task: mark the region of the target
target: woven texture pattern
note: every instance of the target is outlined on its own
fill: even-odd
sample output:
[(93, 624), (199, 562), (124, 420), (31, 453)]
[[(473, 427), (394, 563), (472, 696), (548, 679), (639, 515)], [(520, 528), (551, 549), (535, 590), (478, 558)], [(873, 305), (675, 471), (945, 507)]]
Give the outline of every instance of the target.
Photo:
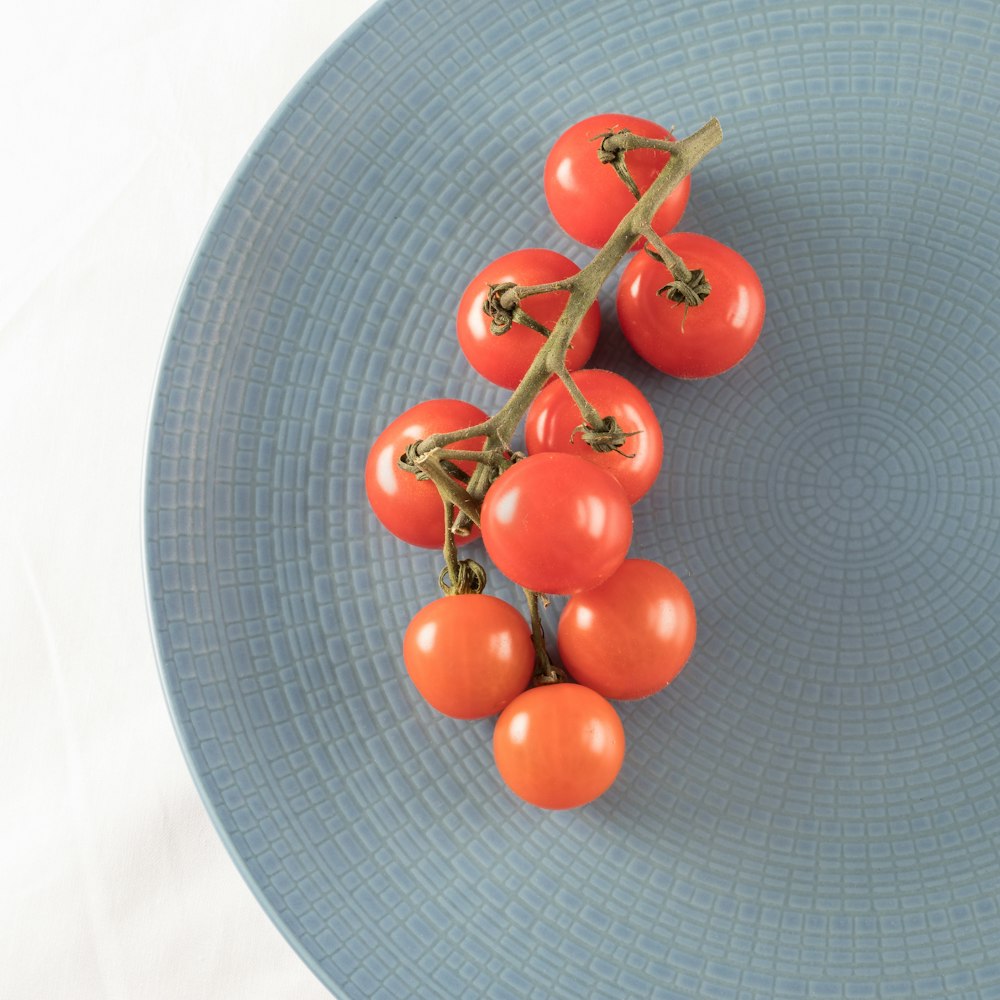
[[(991, 1), (813, 5), (740, 1), (491, 4), (382, 2), (310, 72), (269, 124), (229, 187), (193, 264), (164, 356), (150, 435), (145, 501), (149, 597), (166, 692), (192, 770), (223, 836), (260, 900), (323, 981), (344, 998), (843, 998), (1000, 998), (1000, 501), (1000, 369), (995, 301), (1000, 290), (1000, 20)], [(633, 555), (661, 560), (687, 581), (699, 613), (699, 640), (689, 666), (664, 694), (621, 708), (630, 747), (619, 782), (591, 807), (553, 815), (519, 804), (493, 770), (489, 725), (437, 717), (409, 685), (400, 657), (401, 633), (416, 608), (435, 596), (439, 554), (409, 549), (381, 530), (367, 508), (361, 473), (370, 440), (396, 413), (426, 397), (455, 395), (492, 411), (505, 395), (473, 374), (455, 347), (453, 314), (466, 283), (489, 259), (522, 246), (547, 245), (584, 264), (591, 254), (561, 234), (546, 210), (540, 176), (550, 141), (573, 120), (607, 109), (649, 117), (685, 135), (716, 113), (727, 138), (696, 172), (684, 227), (733, 245), (757, 266), (769, 298), (762, 340), (740, 367), (712, 381), (679, 383), (643, 366), (615, 329), (612, 283), (603, 294), (604, 334), (593, 361), (638, 383), (662, 419), (667, 451), (659, 483), (637, 507)], [(518, 600), (494, 573), (492, 592)]]

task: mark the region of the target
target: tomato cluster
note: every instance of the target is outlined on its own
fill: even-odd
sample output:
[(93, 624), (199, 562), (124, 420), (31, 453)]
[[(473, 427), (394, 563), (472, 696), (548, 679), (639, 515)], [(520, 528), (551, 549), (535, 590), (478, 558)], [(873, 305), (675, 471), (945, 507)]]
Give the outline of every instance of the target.
[[(657, 415), (640, 390), (620, 374), (587, 366), (600, 332), (601, 316), (595, 300), (569, 334), (557, 363), (541, 370), (537, 364), (566, 308), (577, 265), (552, 249), (528, 248), (506, 253), (480, 269), (460, 297), (456, 319), (457, 342), (475, 372), (519, 396), (527, 383), (535, 388), (522, 409), (525, 453), (516, 452), (494, 418), (461, 399), (426, 399), (393, 420), (373, 442), (366, 467), (366, 491), (376, 517), (389, 531), (413, 545), (444, 548), (446, 570), (441, 579), (445, 594), (416, 611), (403, 635), (403, 661), (414, 686), (434, 709), (458, 719), (496, 718), (492, 745), (499, 775), (516, 796), (543, 809), (573, 808), (594, 800), (613, 783), (623, 764), (626, 734), (613, 701), (645, 698), (668, 685), (688, 661), (696, 640), (696, 613), (689, 590), (675, 573), (657, 562), (630, 556), (634, 507), (655, 484), (663, 463), (664, 441)], [(571, 236), (589, 246), (618, 245), (632, 257), (621, 273), (615, 298), (621, 330), (638, 355), (663, 372), (681, 378), (703, 378), (725, 371), (746, 356), (759, 336), (764, 316), (764, 291), (751, 265), (734, 250), (701, 234), (673, 232), (691, 195), (688, 174), (675, 184), (640, 233), (625, 217), (668, 165), (673, 137), (657, 124), (631, 116), (599, 115), (576, 123), (555, 141), (544, 167), (544, 192), (555, 221)], [(495, 568), (528, 594), (531, 623), (509, 602), (482, 592), (483, 575), (465, 576), (456, 546), (478, 538)], [(564, 600), (557, 627), (558, 665), (549, 658), (536, 608), (552, 594)]]

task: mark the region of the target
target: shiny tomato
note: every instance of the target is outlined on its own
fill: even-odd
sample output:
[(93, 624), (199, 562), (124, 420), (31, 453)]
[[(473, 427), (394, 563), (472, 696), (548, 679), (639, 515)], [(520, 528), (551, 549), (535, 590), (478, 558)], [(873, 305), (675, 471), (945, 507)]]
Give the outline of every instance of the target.
[(484, 544), (493, 562), (504, 575), (522, 586), (541, 593), (564, 594), (590, 589), (609, 577), (623, 563), (631, 541), (633, 527), (631, 506), (621, 484), (609, 473), (578, 456), (555, 452), (530, 455), (503, 472), (487, 491), (481, 510), (481, 527)]
[(584, 396), (603, 418), (613, 417), (622, 431), (629, 434), (617, 451), (596, 451), (578, 429), (583, 422), (580, 411), (563, 382), (557, 379), (550, 381), (534, 400), (526, 415), (525, 438), (528, 453), (559, 451), (577, 455), (611, 473), (622, 485), (629, 500), (633, 504), (649, 490), (661, 469), (663, 454), (663, 438), (659, 423), (651, 406), (638, 388), (619, 374), (599, 369), (584, 369), (574, 374), (574, 381)]
[[(599, 162), (598, 153), (602, 134), (626, 129), (642, 137), (674, 139), (672, 135), (660, 125), (642, 118), (617, 114), (603, 114), (584, 119), (571, 126), (557, 139), (548, 156), (544, 170), (544, 190), (551, 211), (558, 224), (573, 238), (589, 246), (600, 247), (605, 244), (621, 220), (635, 204), (635, 197), (610, 164)], [(669, 154), (658, 150), (636, 149), (624, 154), (627, 167), (640, 192), (644, 193), (669, 160)], [(686, 176), (669, 194), (653, 218), (653, 230), (662, 235), (674, 229), (687, 206), (690, 190), (690, 176)]]
[[(417, 404), (391, 422), (376, 439), (368, 454), (365, 473), (366, 490), (370, 505), (380, 522), (394, 535), (416, 546), (434, 548), (444, 544), (444, 509), (437, 487), (430, 480), (418, 480), (415, 475), (398, 467), (397, 462), (409, 445), (434, 433), (457, 430), (475, 425), (487, 419), (485, 412), (470, 404), (457, 399), (431, 399)], [(485, 438), (476, 438), (450, 446), (465, 450), (481, 450)], [(469, 475), (474, 469), (474, 463), (458, 462), (458, 466)], [(460, 545), (479, 534), (475, 530), (467, 536), (455, 536)]]
[[(490, 263), (470, 282), (461, 298), (457, 313), (457, 335), (460, 346), (470, 364), (482, 375), (495, 384), (511, 389), (518, 385), (544, 342), (542, 333), (516, 322), (502, 335), (491, 334), (491, 317), (482, 309), (490, 286), (510, 282), (525, 286), (546, 284), (570, 277), (580, 270), (569, 258), (554, 251), (541, 248), (528, 248), (511, 252)], [(566, 360), (571, 370), (582, 367), (590, 358), (599, 335), (601, 321), (599, 305), (595, 302), (590, 308), (573, 336)], [(521, 303), (521, 310), (551, 331), (565, 307), (569, 292), (554, 291), (526, 297)]]
[(403, 654), (408, 674), (420, 693), (432, 707), (449, 716), (464, 719), (476, 719), (496, 714), (528, 687), (534, 668), (534, 648), (529, 627), (524, 617), (510, 604), (492, 595), (473, 593), (442, 597), (423, 607), (411, 620), (404, 635)]
[(621, 721), (613, 706), (602, 696), (582, 685), (567, 682), (536, 686), (517, 696), (502, 712), (494, 729), (493, 746), (496, 765), (503, 780), (514, 793), (530, 804), (547, 809), (575, 808), (594, 800), (611, 786), (620, 771), (625, 751), (625, 736)]
[(561, 663), (576, 681), (591, 687), (609, 699), (639, 699), (660, 690), (676, 677), (689, 659), (697, 635), (694, 603), (684, 583), (667, 567), (648, 560), (628, 558), (614, 575), (594, 589), (571, 597), (560, 616), (557, 641)]
[(625, 338), (644, 360), (667, 374), (686, 379), (708, 377), (726, 371), (746, 356), (758, 339), (766, 313), (763, 287), (753, 267), (737, 251), (702, 234), (675, 233), (665, 242), (681, 258), (688, 270), (702, 269), (712, 289), (699, 305), (687, 307), (658, 293), (673, 277), (667, 266), (644, 253), (637, 254), (624, 269), (618, 285), (616, 301), (619, 320)]

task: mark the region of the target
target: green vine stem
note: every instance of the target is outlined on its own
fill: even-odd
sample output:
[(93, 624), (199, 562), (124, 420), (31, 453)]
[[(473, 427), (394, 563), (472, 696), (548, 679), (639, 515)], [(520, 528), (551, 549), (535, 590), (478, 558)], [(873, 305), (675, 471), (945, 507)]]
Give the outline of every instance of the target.
[(603, 422), (603, 417), (586, 398), (577, 385), (564, 361), (557, 368), (555, 373), (562, 382), (579, 410), (585, 424), (594, 429), (599, 429)]
[(483, 593), (486, 585), (486, 573), (482, 566), (474, 560), (462, 560), (458, 558), (457, 544), (454, 528), (455, 515), (453, 505), (445, 499), (443, 503), (444, 519), (444, 538), (443, 553), (445, 564), (439, 575), (438, 582), (443, 593), (448, 596)]
[[(607, 242), (578, 273), (562, 281), (536, 286), (505, 285), (495, 304), (512, 315), (521, 300), (533, 294), (556, 290), (570, 293), (562, 313), (545, 340), (521, 382), (501, 408), (491, 418), (470, 427), (430, 435), (415, 447), (415, 466), (424, 470), (469, 519), (478, 524), (478, 506), (498, 471), (495, 464), (480, 461), (466, 486), (460, 486), (435, 461), (445, 446), (473, 437), (486, 437), (485, 452), (508, 452), (512, 436), (534, 398), (554, 373), (565, 380), (565, 358), (572, 336), (608, 278), (639, 237), (647, 237), (659, 254), (666, 250), (671, 255), (663, 260), (671, 267), (672, 285), (682, 287), (698, 273), (689, 271), (652, 228), (652, 219), (665, 198), (690, 171), (722, 141), (722, 128), (717, 118), (712, 118), (687, 138), (672, 141), (643, 138), (626, 131), (603, 138), (602, 149), (658, 148), (672, 154), (661, 172), (618, 225)], [(601, 417), (585, 402), (581, 410), (587, 423), (599, 427)], [(701, 298), (693, 291), (681, 300)]]
[[(458, 585), (460, 576), (460, 568), (457, 549), (457, 541), (454, 531), (455, 509), (452, 503), (442, 496), (442, 503), (444, 519), (444, 534), (443, 555), (445, 566), (439, 579), (440, 588), (447, 594), (453, 594)], [(445, 583), (446, 574), (449, 582)]]
[[(442, 463), (444, 455), (450, 455), (450, 450), (443, 448), (437, 448), (433, 451), (417, 456), (415, 463), (415, 468), (425, 473), (436, 485), (447, 507), (454, 505), (474, 524), (479, 525), (480, 500), (476, 499), (468, 490), (448, 474)], [(491, 468), (487, 463), (478, 464), (475, 471)]]
[(535, 667), (531, 686), (564, 682), (569, 677), (562, 668), (552, 662), (546, 646), (540, 614), (540, 603), (546, 601), (542, 594), (522, 587), (527, 598), (532, 640), (535, 651)]

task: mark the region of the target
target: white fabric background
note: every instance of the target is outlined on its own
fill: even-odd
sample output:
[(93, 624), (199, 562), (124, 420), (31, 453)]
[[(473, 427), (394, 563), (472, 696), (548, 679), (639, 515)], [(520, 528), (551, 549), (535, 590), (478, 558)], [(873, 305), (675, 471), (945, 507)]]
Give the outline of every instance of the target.
[(201, 804), (174, 735), (160, 687), (146, 613), (141, 556), (141, 472), (149, 403), (172, 306), (202, 230), (240, 159), (289, 90), (336, 38), (371, 4), (369, 0), (100, 0), (85, 4), (52, 0), (7, 11), (0, 36), (0, 513), (0, 996), (7, 1000), (178, 1000), (330, 997), (272, 924), (236, 871)]

